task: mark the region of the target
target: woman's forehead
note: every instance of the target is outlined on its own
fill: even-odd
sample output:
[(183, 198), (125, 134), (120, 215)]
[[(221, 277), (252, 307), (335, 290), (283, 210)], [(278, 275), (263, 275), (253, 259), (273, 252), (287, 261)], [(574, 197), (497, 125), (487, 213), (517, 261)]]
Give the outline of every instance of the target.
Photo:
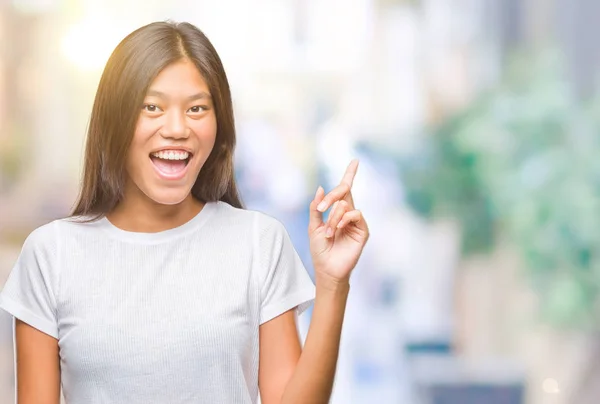
[(186, 59), (171, 64), (164, 68), (151, 83), (147, 92), (147, 96), (154, 96), (164, 98), (175, 96), (181, 97), (192, 100), (203, 99), (210, 99), (210, 91), (207, 83), (195, 64)]

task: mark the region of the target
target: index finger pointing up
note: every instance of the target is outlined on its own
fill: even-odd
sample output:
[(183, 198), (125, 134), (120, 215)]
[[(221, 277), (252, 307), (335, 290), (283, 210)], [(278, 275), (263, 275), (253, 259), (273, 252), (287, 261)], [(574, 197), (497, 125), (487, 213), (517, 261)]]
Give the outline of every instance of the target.
[(358, 159), (353, 159), (350, 163), (343, 177), (341, 182), (342, 184), (346, 184), (350, 187), (352, 187), (353, 183), (353, 181), (357, 172), (359, 161)]
[(358, 166), (358, 160), (354, 158), (348, 167), (342, 179), (341, 183), (337, 186), (324, 197), (317, 206), (316, 209), (320, 212), (324, 212), (335, 202), (341, 200), (345, 200), (353, 210), (354, 206), (351, 190), (354, 178), (356, 174)]

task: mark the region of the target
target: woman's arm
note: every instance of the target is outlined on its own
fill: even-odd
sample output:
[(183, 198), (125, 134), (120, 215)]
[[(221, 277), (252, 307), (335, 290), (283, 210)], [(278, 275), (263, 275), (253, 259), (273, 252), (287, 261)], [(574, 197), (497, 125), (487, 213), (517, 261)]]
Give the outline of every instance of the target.
[(262, 325), (260, 329), (260, 347), (259, 386), (262, 404), (315, 403), (328, 403), (331, 395), (338, 356), (341, 330), (349, 288), (348, 284), (332, 284), (324, 282), (317, 282), (317, 292), (310, 326), (304, 348), (301, 347), (293, 309)]
[(303, 403), (328, 403), (331, 395), (338, 357), (341, 331), (349, 288), (349, 283), (342, 284), (320, 282), (317, 279), (317, 290), (311, 322), (303, 350), (295, 370), (286, 387), (281, 402), (282, 404)]
[[(328, 403), (331, 395), (337, 362), (343, 321), (349, 289), (350, 274), (356, 265), (369, 236), (369, 229), (360, 211), (355, 209), (351, 191), (352, 185), (358, 166), (358, 160), (352, 160), (339, 186), (326, 195), (324, 190), (320, 186), (310, 206), (309, 240), (316, 281), (316, 294), (312, 319), (304, 348), (292, 372), (298, 341), (288, 333), (279, 335), (275, 334), (276, 326), (269, 327), (268, 340), (274, 341), (281, 337), (275, 349), (265, 343), (264, 350), (260, 355), (261, 365), (266, 364), (271, 368), (263, 373), (262, 384), (268, 387), (267, 391), (284, 392), (276, 394), (269, 395), (265, 404), (278, 404), (309, 403), (313, 404)], [(276, 386), (267, 376), (279, 374), (278, 369), (283, 370), (284, 378), (290, 377), (284, 389), (279, 382)], [(290, 359), (275, 359), (276, 349), (288, 353), (285, 357)], [(326, 222), (323, 221), (322, 213), (332, 207)]]
[(40, 331), (17, 319), (15, 327), (16, 353), (17, 404), (60, 404), (60, 366), (58, 340)]
[(259, 386), (262, 404), (280, 404), (285, 389), (295, 370), (301, 354), (301, 345), (296, 324), (296, 316), (294, 310), (290, 310), (261, 325), (259, 331)]

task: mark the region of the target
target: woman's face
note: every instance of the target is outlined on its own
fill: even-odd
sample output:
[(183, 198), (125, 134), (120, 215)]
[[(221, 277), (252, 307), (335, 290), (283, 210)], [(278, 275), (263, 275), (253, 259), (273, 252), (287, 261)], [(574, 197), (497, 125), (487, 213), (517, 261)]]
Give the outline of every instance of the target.
[(202, 167), (212, 151), (216, 139), (217, 123), (210, 92), (208, 87), (195, 65), (186, 58), (165, 67), (150, 85), (142, 106), (128, 154), (127, 165), (128, 180), (125, 197), (141, 195), (138, 190), (154, 202), (164, 205), (172, 205), (180, 203), (188, 197)]

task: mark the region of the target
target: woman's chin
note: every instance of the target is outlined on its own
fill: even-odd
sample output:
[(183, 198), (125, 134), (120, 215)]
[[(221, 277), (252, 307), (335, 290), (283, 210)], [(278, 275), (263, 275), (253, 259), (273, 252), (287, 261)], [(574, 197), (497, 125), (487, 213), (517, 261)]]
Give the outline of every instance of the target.
[(163, 190), (151, 192), (146, 195), (157, 204), (162, 205), (176, 205), (180, 204), (186, 200), (186, 198), (190, 197), (190, 190), (170, 189), (172, 190)]

